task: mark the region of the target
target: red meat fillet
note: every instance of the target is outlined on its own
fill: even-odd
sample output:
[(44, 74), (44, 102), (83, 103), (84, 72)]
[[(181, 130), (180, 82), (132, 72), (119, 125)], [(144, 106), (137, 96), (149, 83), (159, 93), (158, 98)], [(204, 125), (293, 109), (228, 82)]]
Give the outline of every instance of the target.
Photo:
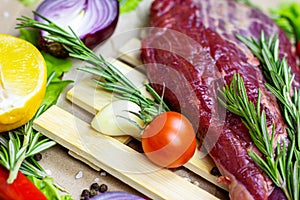
[(146, 67), (148, 78), (157, 92), (161, 94), (164, 86), (166, 90), (163, 98), (172, 109), (181, 112), (191, 120), (197, 131), (197, 135), (203, 146), (214, 160), (222, 175), (230, 180), (229, 193), (231, 199), (254, 199), (258, 200), (269, 199), (285, 199), (284, 195), (254, 163), (248, 155), (247, 150), (251, 149), (257, 151), (246, 128), (239, 117), (225, 110), (218, 102), (217, 98), (219, 90), (226, 84), (230, 84), (233, 74), (239, 73), (244, 80), (248, 96), (251, 101), (256, 102), (259, 88), (262, 94), (261, 99), (261, 106), (266, 112), (268, 126), (271, 130), (272, 123), (276, 124), (274, 147), (276, 143), (287, 139), (285, 128), (286, 127), (275, 98), (264, 86), (264, 78), (259, 65), (259, 61), (254, 56), (249, 49), (236, 38), (236, 34), (241, 34), (247, 37), (259, 38), (262, 30), (266, 35), (277, 34), (280, 40), (281, 57), (286, 56), (288, 62), (296, 76), (295, 86), (299, 87), (299, 69), (297, 65), (293, 47), (286, 36), (273, 21), (260, 11), (243, 4), (228, 0), (156, 0), (152, 3), (150, 18), (150, 26), (155, 28), (149, 30), (149, 35), (142, 42), (141, 57)]

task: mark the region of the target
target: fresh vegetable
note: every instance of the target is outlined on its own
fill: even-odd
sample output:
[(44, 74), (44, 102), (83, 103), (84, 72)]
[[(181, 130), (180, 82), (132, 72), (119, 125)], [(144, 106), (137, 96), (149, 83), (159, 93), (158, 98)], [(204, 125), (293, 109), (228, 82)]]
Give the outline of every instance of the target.
[(187, 118), (180, 114), (180, 113), (168, 111), (163, 113), (159, 115), (144, 129), (142, 137), (142, 146), (145, 153), (148, 158), (153, 162), (163, 167), (171, 168), (175, 168), (181, 166), (190, 160), (190, 159), (194, 154), (196, 147), (196, 140), (193, 127)]
[(26, 6), (29, 6), (37, 2), (37, 0), (18, 0)]
[(278, 8), (276, 8), (270, 9), (270, 12), (273, 19), (287, 34), (290, 38), (290, 39), (294, 39), (295, 41), (299, 41), (300, 39), (300, 30), (299, 26), (300, 20), (300, 4), (295, 2), (286, 2), (281, 4), (280, 4)]
[(136, 9), (136, 8), (142, 0), (119, 0), (120, 6), (120, 13), (123, 14), (121, 13), (126, 13), (131, 11), (135, 9)]
[(290, 2), (288, 3), (287, 2), (280, 4), (280, 6), (276, 9), (272, 9), (270, 10), (272, 17), (277, 24), (284, 30), (291, 40), (295, 42), (296, 51), (299, 58), (300, 56), (300, 4), (295, 2)]
[(146, 199), (129, 193), (118, 191), (114, 192), (107, 192), (100, 194), (97, 195), (89, 199), (92, 200), (123, 200), (144, 200)]
[(0, 199), (7, 200), (47, 200), (47, 199), (40, 190), (36, 188), (34, 184), (24, 175), (20, 172), (18, 174), (16, 179), (12, 184), (8, 184), (6, 181), (9, 175), (9, 171), (4, 168), (4, 167), (0, 166)]
[(235, 76), (231, 84), (222, 90), (222, 95), (226, 102), (220, 100), (228, 110), (242, 117), (243, 121), (248, 129), (253, 142), (263, 155), (263, 159), (256, 152), (249, 150), (249, 155), (253, 160), (270, 178), (277, 187), (281, 188), (287, 198), (295, 200), (299, 199), (300, 192), (299, 183), (300, 170), (299, 166), (300, 162), (299, 158), (300, 146), (300, 90), (295, 89), (294, 93), (291, 92), (293, 79), (294, 75), (292, 75), (286, 59), (279, 59), (279, 39), (275, 36), (271, 36), (267, 39), (263, 33), (258, 41), (254, 39), (248, 39), (240, 35), (237, 37), (248, 46), (261, 62), (262, 69), (265, 74), (271, 74), (266, 77), (267, 83), (265, 84), (269, 91), (271, 91), (281, 105), (282, 112), (288, 127), (286, 128), (290, 141), (281, 140), (276, 146), (275, 151), (273, 149), (275, 125), (274, 123), (271, 136), (266, 123), (266, 112), (260, 108), (260, 92), (258, 96), (257, 106), (247, 98), (244, 82), (240, 76)]
[(0, 34), (0, 48), (2, 53), (0, 57), (0, 102), (1, 100), (0, 109), (0, 132), (11, 130), (21, 126), (29, 121), (34, 116), (40, 105), (44, 96), (46, 90), (47, 72), (45, 60), (39, 51), (30, 43), (22, 39), (12, 36), (4, 34)]
[(132, 102), (124, 100), (118, 100), (109, 104), (105, 107), (96, 115), (91, 124), (95, 129), (104, 134), (113, 136), (130, 135), (138, 139), (141, 139), (144, 152), (150, 160), (158, 165), (169, 168), (173, 168), (178, 167), (186, 163), (194, 154), (196, 147), (196, 140), (193, 127), (186, 117), (176, 112), (164, 112), (152, 120), (143, 131), (138, 127), (143, 127), (143, 121), (133, 114), (139, 112), (140, 108), (138, 105)]
[(38, 40), (40, 36), (37, 30), (32, 29), (32, 30), (23, 29), (19, 29), (20, 33), (19, 38), (20, 38), (29, 42), (36, 47), (38, 47)]
[[(48, 32), (51, 36), (43, 36), (47, 39), (51, 39), (52, 41), (61, 43), (68, 51), (70, 56), (84, 61), (92, 65), (78, 68), (78, 69), (92, 74), (101, 77), (100, 81), (96, 82), (105, 89), (113, 92), (118, 98), (132, 102), (136, 104), (140, 107), (140, 111), (133, 113), (143, 121), (145, 126), (149, 124), (160, 123), (152, 120), (162, 113), (169, 110), (169, 109), (162, 99), (153, 89), (150, 85), (145, 85), (148, 90), (154, 97), (156, 101), (145, 97), (132, 82), (125, 77), (119, 70), (110, 63), (104, 60), (102, 56), (96, 55), (91, 49), (87, 48), (81, 40), (74, 33), (70, 33), (56, 25), (56, 24), (38, 13), (34, 13), (47, 22), (45, 23), (39, 22), (28, 17), (24, 17), (17, 19), (22, 23), (16, 28), (23, 28), (27, 27), (36, 28)], [(192, 144), (187, 142), (181, 142), (187, 147), (182, 147), (182, 149), (188, 149)], [(189, 136), (193, 135), (195, 138), (195, 133), (193, 129), (188, 129), (186, 132), (190, 131)], [(187, 153), (187, 156), (181, 155), (186, 158), (190, 157), (191, 151), (186, 151), (181, 153)], [(183, 116), (179, 118), (183, 120)], [(183, 136), (178, 138), (183, 139)], [(162, 165), (167, 166), (163, 163)]]
[(118, 69), (108, 62), (101, 56), (96, 55), (91, 49), (87, 48), (83, 42), (75, 35), (61, 28), (51, 21), (46, 18), (35, 12), (35, 14), (44, 19), (48, 23), (43, 23), (28, 17), (19, 18), (18, 20), (22, 22), (16, 28), (21, 28), (30, 27), (35, 28), (49, 32), (51, 36), (43, 36), (47, 40), (51, 38), (54, 42), (58, 42), (65, 46), (69, 52), (71, 57), (85, 61), (92, 65), (90, 66), (79, 67), (78, 70), (84, 71), (95, 75), (101, 77), (103, 81), (99, 81), (95, 80), (99, 85), (105, 89), (113, 92), (119, 96), (122, 99), (131, 101), (139, 105), (142, 109), (136, 115), (141, 119), (147, 124), (152, 121), (153, 118), (162, 112), (169, 109), (166, 104), (162, 102), (159, 95), (148, 85), (145, 85), (150, 92), (159, 102), (159, 103), (143, 96), (136, 86), (121, 73)]
[[(49, 0), (44, 0), (39, 6), (36, 11), (42, 15), (46, 17), (66, 30), (71, 30), (67, 27), (71, 27), (76, 34), (84, 43), (84, 44), (90, 48), (92, 48), (104, 41), (112, 35), (116, 27), (118, 21), (119, 11), (119, 4), (117, 0), (91, 0), (87, 1), (83, 0), (55, 0), (57, 1)], [(45, 23), (46, 21), (42, 18), (35, 14), (35, 20)], [(41, 35), (43, 36), (47, 35), (46, 31), (41, 31)]]
[(141, 138), (141, 130), (142, 129), (138, 128), (143, 126), (143, 121), (134, 114), (140, 111), (140, 107), (136, 104), (130, 101), (122, 100), (117, 100), (109, 104), (99, 111), (93, 119), (91, 123), (92, 127), (98, 131), (104, 134), (112, 136), (130, 135), (136, 138)]
[(39, 179), (33, 176), (29, 176), (28, 179), (32, 182), (33, 182), (36, 187), (46, 196), (48, 200), (72, 200), (72, 197), (69, 195), (65, 195), (61, 194), (61, 191), (55, 186), (53, 182), (53, 178), (45, 177), (47, 178)]

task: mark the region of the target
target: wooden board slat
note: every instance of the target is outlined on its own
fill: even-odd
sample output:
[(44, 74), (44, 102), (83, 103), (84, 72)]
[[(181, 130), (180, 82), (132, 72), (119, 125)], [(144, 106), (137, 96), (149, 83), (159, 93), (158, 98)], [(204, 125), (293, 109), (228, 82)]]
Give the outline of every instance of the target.
[(201, 154), (199, 150), (196, 150), (195, 154), (194, 155), (184, 166), (185, 167), (193, 172), (198, 175), (217, 186), (227, 191), (228, 191), (228, 185), (222, 182), (221, 183), (217, 180), (219, 180), (219, 177), (212, 175), (210, 172), (215, 165), (213, 161), (209, 155), (207, 155), (204, 157), (199, 154)]
[(67, 92), (67, 99), (68, 99), (73, 103), (81, 107), (87, 111), (95, 115), (97, 113), (110, 102), (111, 102), (113, 97), (112, 93), (101, 89), (99, 87), (95, 81), (89, 78), (88, 78), (81, 80), (80, 84), (75, 84), (77, 85)]
[(56, 106), (52, 106), (38, 118), (34, 122), (34, 128), (42, 133), (46, 136), (56, 141), (63, 146), (87, 160), (94, 165), (106, 171), (139, 191), (149, 197), (155, 199), (170, 199), (174, 200), (179, 199), (181, 200), (186, 199), (218, 199), (206, 191), (182, 178), (169, 170), (160, 168), (150, 162), (143, 154), (139, 153), (115, 139), (98, 133), (91, 128), (89, 124), (77, 118), (71, 114)]
[(98, 171), (102, 170), (97, 166), (95, 165), (91, 162), (80, 155), (74, 152), (69, 150), (68, 153), (69, 155), (76, 159), (81, 161), (82, 162), (86, 164), (92, 168), (97, 171)]
[(119, 50), (119, 59), (120, 59), (126, 62), (131, 64), (136, 67), (142, 65), (142, 63), (140, 59), (139, 58), (140, 49), (141, 47), (141, 43), (139, 39), (135, 38), (133, 38), (121, 48)]

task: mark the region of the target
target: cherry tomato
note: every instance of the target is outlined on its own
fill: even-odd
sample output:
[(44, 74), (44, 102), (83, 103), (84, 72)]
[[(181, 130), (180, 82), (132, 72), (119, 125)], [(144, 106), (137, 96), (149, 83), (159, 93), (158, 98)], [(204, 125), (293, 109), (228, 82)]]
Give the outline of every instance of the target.
[(196, 141), (195, 132), (191, 123), (186, 117), (181, 114), (176, 112), (169, 111), (161, 114), (156, 117), (144, 130), (142, 136), (142, 147), (146, 155), (151, 161), (160, 166), (170, 168), (175, 168), (180, 166), (186, 163), (194, 154), (196, 147)]
[(3, 200), (47, 200), (47, 199), (41, 191), (37, 189), (33, 183), (23, 174), (20, 171), (15, 181), (11, 184), (9, 184), (6, 182), (9, 175), (9, 172), (4, 167), (0, 166), (0, 199)]

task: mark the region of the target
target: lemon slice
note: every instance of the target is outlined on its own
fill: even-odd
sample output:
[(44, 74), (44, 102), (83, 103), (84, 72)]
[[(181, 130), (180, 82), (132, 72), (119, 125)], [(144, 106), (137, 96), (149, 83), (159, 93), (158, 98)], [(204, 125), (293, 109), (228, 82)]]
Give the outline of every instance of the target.
[(46, 89), (47, 74), (46, 69), (46, 64), (40, 52), (29, 42), (13, 36), (4, 34), (0, 34), (0, 47), (1, 51), (0, 58), (0, 132), (2, 132), (14, 129), (26, 123), (33, 117), (40, 105), (44, 96)]

